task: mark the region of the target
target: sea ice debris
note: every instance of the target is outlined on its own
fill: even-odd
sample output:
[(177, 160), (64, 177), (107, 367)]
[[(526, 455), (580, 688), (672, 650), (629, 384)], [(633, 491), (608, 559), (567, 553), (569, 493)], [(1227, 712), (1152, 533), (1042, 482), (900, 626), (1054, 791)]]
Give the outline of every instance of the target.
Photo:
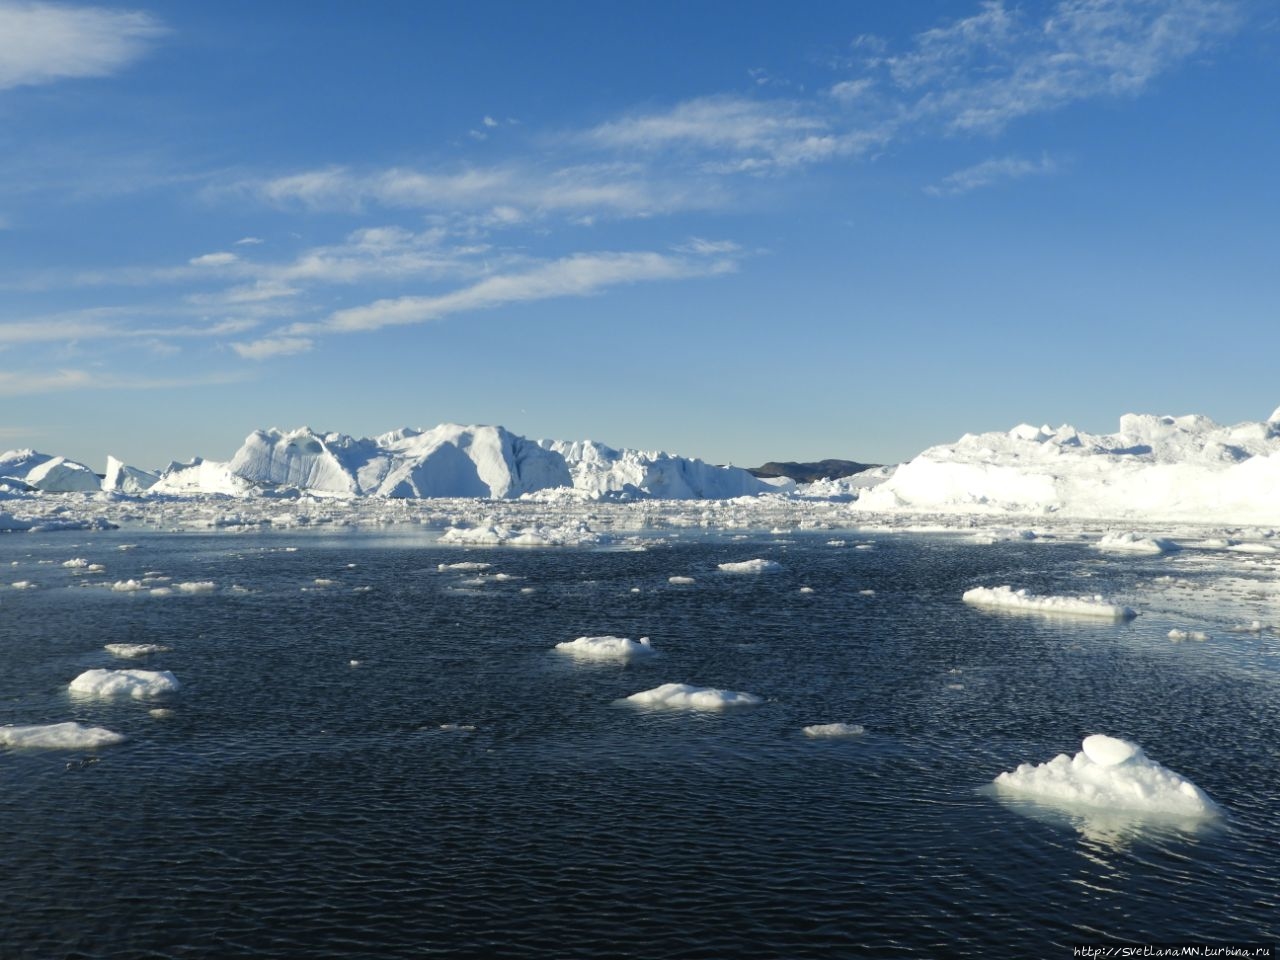
[(624, 700), (640, 706), (663, 709), (708, 711), (724, 709), (728, 707), (755, 705), (761, 702), (760, 698), (751, 694), (697, 686), (681, 683), (667, 683), (655, 688), (630, 695)]
[(152, 671), (136, 669), (117, 670), (93, 669), (81, 674), (71, 681), (69, 689), (72, 694), (76, 695), (107, 698), (126, 695), (139, 699), (160, 695), (178, 690), (181, 685), (170, 671)]
[(1002, 773), (993, 780), (997, 789), (1058, 806), (1099, 808), (1192, 818), (1209, 818), (1221, 815), (1221, 809), (1206, 793), (1189, 780), (1149, 759), (1137, 744), (1096, 733), (1083, 741), (1082, 750), (1072, 757), (1062, 754), (1041, 765), (1022, 764), (1016, 770)]
[(782, 565), (777, 561), (765, 559), (753, 559), (748, 561), (720, 563), (717, 569), (727, 573), (734, 573), (749, 574), (769, 572), (775, 572), (782, 569)]
[(11, 725), (0, 726), (0, 746), (36, 749), (90, 749), (122, 742), (125, 736), (101, 727), (86, 727), (74, 721), (53, 724), (21, 726)]
[(580, 637), (574, 640), (557, 643), (554, 649), (558, 652), (579, 659), (604, 661), (608, 660), (625, 662), (638, 657), (648, 656), (654, 652), (648, 637), (642, 637), (638, 641), (616, 636), (595, 636), (593, 637)]
[(865, 727), (860, 724), (853, 724), (841, 722), (818, 724), (804, 726), (803, 731), (806, 736), (812, 738), (846, 738), (859, 736), (865, 734)]
[(1011, 586), (1006, 585), (992, 588), (976, 587), (965, 592), (962, 598), (964, 602), (975, 606), (1013, 611), (1076, 616), (1103, 617), (1118, 620), (1128, 620), (1138, 615), (1130, 608), (1113, 602), (1099, 595), (1071, 597), (1059, 596), (1040, 596), (1031, 594), (1025, 589), (1014, 590)]
[(167, 652), (173, 649), (168, 645), (149, 643), (108, 643), (103, 648), (114, 656), (122, 658), (136, 658), (155, 653)]

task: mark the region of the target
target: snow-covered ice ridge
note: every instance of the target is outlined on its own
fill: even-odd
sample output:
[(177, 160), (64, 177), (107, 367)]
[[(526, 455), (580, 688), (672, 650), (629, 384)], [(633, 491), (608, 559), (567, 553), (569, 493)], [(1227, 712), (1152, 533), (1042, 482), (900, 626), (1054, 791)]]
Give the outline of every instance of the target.
[(1280, 408), (1267, 421), (1222, 426), (1203, 416), (1160, 416), (1128, 414), (1121, 418), (1118, 433), (1095, 436), (1065, 425), (1059, 427), (1019, 425), (1006, 433), (967, 434), (955, 443), (932, 447), (898, 468), (886, 482), (862, 494), (855, 507), (860, 512), (904, 511), (955, 514), (1055, 515), (1080, 518), (1184, 521), (1211, 523), (1280, 524), (1280, 500), (1273, 495), (1280, 486)]
[(571, 490), (586, 498), (621, 497), (683, 499), (718, 499), (763, 493), (778, 489), (743, 470), (659, 452), (614, 449), (591, 441), (532, 441), (496, 426), (444, 424), (428, 430), (404, 428), (372, 438), (356, 438), (340, 433), (321, 433), (305, 427), (289, 431), (274, 429), (253, 431), (228, 463), (217, 463), (197, 458), (189, 463), (172, 463), (157, 475), (128, 467), (111, 457), (101, 488), (118, 493), (162, 495), (219, 494), (245, 497), (265, 489), (289, 488), (336, 497), (511, 499), (550, 490)]

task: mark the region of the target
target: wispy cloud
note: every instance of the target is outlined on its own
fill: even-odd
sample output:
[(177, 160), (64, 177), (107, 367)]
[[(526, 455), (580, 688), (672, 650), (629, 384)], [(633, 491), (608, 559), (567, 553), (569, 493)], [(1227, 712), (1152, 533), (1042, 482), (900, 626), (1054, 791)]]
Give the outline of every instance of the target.
[(1058, 169), (1057, 163), (1047, 155), (1043, 155), (1038, 161), (1012, 156), (989, 159), (967, 168), (952, 173), (942, 179), (938, 184), (925, 187), (926, 192), (935, 196), (946, 196), (962, 194), (1003, 181), (1019, 179), (1031, 176), (1040, 176), (1055, 173)]
[(29, 85), (45, 84), (64, 79), (107, 76), (118, 71), (144, 54), (152, 42), (166, 32), (165, 26), (145, 12), (116, 10), (100, 7), (0, 0), (0, 90)]
[(311, 339), (299, 337), (269, 337), (250, 342), (234, 342), (229, 345), (242, 358), (258, 361), (276, 357), (292, 355), (308, 352), (314, 345)]
[(0, 371), (0, 396), (19, 396), (88, 389), (119, 390), (152, 390), (221, 385), (242, 382), (247, 378), (244, 371), (219, 372), (193, 377), (173, 377), (163, 378), (130, 376), (75, 368), (66, 368), (43, 371), (26, 371), (22, 372)]
[(614, 161), (566, 164), (547, 168), (514, 162), (504, 166), (462, 168), (447, 172), (402, 167), (362, 171), (339, 166), (310, 170), (273, 178), (240, 181), (229, 187), (208, 191), (213, 198), (229, 190), (260, 199), (276, 207), (358, 212), (372, 207), (429, 211), (433, 213), (469, 213), (493, 223), (524, 221), (552, 214), (642, 217), (678, 210), (708, 208), (717, 203), (718, 192), (713, 185), (694, 185), (658, 175), (640, 164)]
[(487, 277), (481, 281), (444, 294), (429, 296), (411, 296), (380, 300), (367, 305), (338, 311), (322, 322), (297, 324), (288, 331), (295, 334), (368, 331), (387, 327), (438, 320), (451, 315), (510, 304), (571, 296), (587, 296), (615, 286), (650, 281), (681, 279), (727, 273), (736, 269), (736, 262), (729, 258), (710, 259), (667, 255), (652, 251), (577, 254), (512, 273)]
[(910, 124), (939, 123), (948, 132), (998, 133), (1017, 118), (1052, 111), (1081, 100), (1140, 93), (1158, 76), (1204, 50), (1239, 27), (1241, 18), (1235, 4), (1224, 0), (1061, 0), (1047, 17), (1036, 21), (996, 0), (989, 0), (972, 16), (919, 34), (910, 50), (871, 61), (885, 69), (898, 90)]

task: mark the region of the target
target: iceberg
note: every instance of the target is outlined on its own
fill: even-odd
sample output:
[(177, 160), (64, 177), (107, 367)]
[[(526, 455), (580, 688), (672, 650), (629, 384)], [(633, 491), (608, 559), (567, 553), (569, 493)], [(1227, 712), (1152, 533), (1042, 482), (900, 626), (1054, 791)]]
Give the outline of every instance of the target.
[(48, 455), (29, 449), (0, 452), (0, 482), (11, 479), (32, 490), (61, 493), (68, 492), (97, 492), (100, 488), (99, 478), (87, 465), (63, 457)]
[(777, 491), (777, 486), (757, 478), (745, 469), (715, 465), (663, 452), (612, 448), (589, 440), (568, 442), (542, 440), (541, 447), (562, 456), (572, 475), (572, 487), (591, 498), (618, 497), (669, 499), (727, 499)]
[(857, 512), (925, 512), (998, 515), (1053, 515), (1075, 518), (1235, 523), (1274, 525), (1280, 522), (1280, 503), (1272, 493), (1280, 484), (1280, 419), (1223, 426), (1203, 416), (1162, 416), (1125, 414), (1115, 434), (1089, 434), (1066, 424), (1060, 427), (1020, 425), (1009, 431), (965, 435), (956, 442), (929, 448), (894, 471), (881, 485), (865, 490), (850, 508)]
[(1209, 818), (1221, 816), (1221, 808), (1202, 790), (1189, 780), (1149, 759), (1138, 745), (1122, 739), (1096, 733), (1084, 739), (1081, 750), (1072, 757), (1062, 754), (1041, 765), (1022, 764), (1013, 771), (1001, 773), (993, 781), (998, 790), (1059, 806), (1095, 808), (1190, 818)]
[(151, 489), (160, 479), (161, 475), (129, 466), (109, 454), (105, 473), (101, 482), (101, 489), (105, 492), (110, 492), (128, 495), (139, 495)]

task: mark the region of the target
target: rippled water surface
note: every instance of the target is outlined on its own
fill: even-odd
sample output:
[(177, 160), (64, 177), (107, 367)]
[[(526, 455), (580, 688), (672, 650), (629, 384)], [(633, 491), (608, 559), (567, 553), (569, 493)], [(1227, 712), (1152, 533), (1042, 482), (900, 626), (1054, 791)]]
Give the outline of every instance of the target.
[[(0, 535), (0, 725), (79, 721), (123, 732), (125, 743), (90, 751), (0, 750), (0, 955), (6, 958), (263, 957), (692, 957), (1019, 956), (1069, 956), (1068, 944), (1092, 941), (1280, 941), (1277, 797), (1280, 769), (1280, 642), (1274, 633), (1230, 634), (1225, 627), (1274, 601), (1276, 569), (1257, 557), (1107, 558), (1076, 544), (970, 544), (953, 537), (883, 537), (831, 547), (828, 534), (666, 541), (645, 550), (469, 551), (436, 547), (426, 535), (118, 534)], [(999, 772), (1074, 750), (1093, 731), (1134, 739), (1154, 759), (1195, 781), (1228, 811), (1210, 826), (1056, 810), (996, 796), (987, 785)], [(1105, 592), (1144, 611), (1129, 624), (983, 613), (959, 602), (965, 588), (1006, 583), (1044, 593)], [(162, 701), (70, 700), (66, 684), (84, 669), (136, 667), (173, 670), (184, 687)], [(757, 694), (763, 704), (714, 714), (643, 712), (615, 701), (673, 680)], [(578, 663), (550, 652), (556, 642), (600, 634), (651, 638), (658, 655), (627, 665)], [(101, 649), (106, 642), (167, 643), (172, 651), (120, 662)], [(866, 726), (861, 738), (809, 740), (803, 726), (842, 721)], [(757, 558), (780, 561), (777, 574), (723, 575), (717, 563)], [(1169, 642), (1172, 626), (1209, 632), (1205, 642)], [(184, 582), (212, 582), (210, 592), (150, 594)], [(109, 584), (150, 574), (145, 591), (113, 592)], [(494, 564), (484, 573), (437, 569), (464, 559)], [(75, 556), (106, 566), (100, 573), (61, 565)]]

